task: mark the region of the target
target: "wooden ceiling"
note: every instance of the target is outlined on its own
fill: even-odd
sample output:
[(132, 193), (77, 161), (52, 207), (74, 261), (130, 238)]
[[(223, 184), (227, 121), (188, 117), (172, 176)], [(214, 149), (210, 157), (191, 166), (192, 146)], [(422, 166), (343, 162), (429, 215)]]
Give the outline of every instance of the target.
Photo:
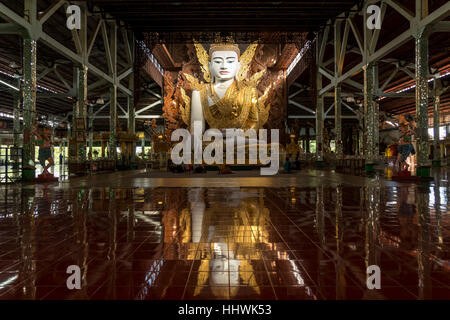
[(145, 32), (178, 32), (183, 31), (193, 32), (197, 31), (218, 32), (254, 31), (258, 32), (265, 31), (277, 32), (288, 31), (316, 31), (326, 23), (328, 19), (332, 19), (361, 1), (350, 0), (328, 1), (321, 0), (311, 1), (269, 1), (265, 0), (235, 1), (206, 0), (202, 1), (193, 0), (187, 1), (168, 0), (160, 1), (134, 0), (94, 0), (88, 2), (92, 7), (97, 6), (104, 12), (108, 13), (125, 22), (135, 30)]

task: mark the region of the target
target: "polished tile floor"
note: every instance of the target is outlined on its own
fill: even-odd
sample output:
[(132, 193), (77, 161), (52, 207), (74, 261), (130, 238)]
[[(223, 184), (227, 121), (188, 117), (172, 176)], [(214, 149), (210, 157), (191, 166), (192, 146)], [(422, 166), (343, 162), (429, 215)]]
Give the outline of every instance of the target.
[[(0, 188), (0, 299), (319, 299), (450, 299), (450, 216), (448, 171), (442, 169), (436, 173), (434, 182), (422, 184), (395, 183), (376, 176), (372, 178), (326, 171), (304, 170), (292, 175), (281, 175), (271, 178), (240, 174), (231, 177), (175, 175), (171, 177), (155, 177), (143, 171), (123, 172), (78, 178), (47, 185), (12, 185)], [(368, 290), (366, 284), (366, 268), (371, 265), (379, 266), (381, 274), (381, 290)], [(81, 289), (68, 290), (66, 282), (71, 275), (65, 271), (72, 265), (80, 266)]]

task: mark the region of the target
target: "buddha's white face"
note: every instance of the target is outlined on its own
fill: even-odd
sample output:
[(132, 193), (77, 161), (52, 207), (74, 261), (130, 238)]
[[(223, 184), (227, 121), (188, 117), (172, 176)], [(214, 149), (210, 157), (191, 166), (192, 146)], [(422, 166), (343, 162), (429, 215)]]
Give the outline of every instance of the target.
[(240, 63), (238, 59), (237, 53), (233, 51), (214, 51), (211, 57), (211, 61), (209, 65), (211, 73), (216, 82), (218, 80), (223, 81), (233, 79), (236, 75), (240, 67)]

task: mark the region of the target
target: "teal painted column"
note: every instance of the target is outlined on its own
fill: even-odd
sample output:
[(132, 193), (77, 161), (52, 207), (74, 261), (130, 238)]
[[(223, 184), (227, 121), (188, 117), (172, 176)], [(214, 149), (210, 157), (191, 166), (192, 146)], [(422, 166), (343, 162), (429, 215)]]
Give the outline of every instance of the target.
[(36, 41), (30, 38), (25, 38), (23, 41), (23, 75), (24, 79), (23, 86), (23, 153), (22, 176), (23, 180), (29, 181), (35, 178), (35, 166), (34, 162), (35, 158), (35, 140), (32, 131), (35, 123), (36, 113), (36, 61), (37, 45)]
[(427, 29), (423, 28), (416, 36), (415, 41), (415, 58), (416, 70), (415, 74), (416, 80), (415, 97), (416, 103), (417, 131), (416, 143), (417, 147), (417, 176), (426, 177), (430, 177), (430, 168), (428, 164), (429, 143), (428, 138), (428, 75), (429, 77), (428, 68), (428, 38), (424, 31)]
[(85, 66), (80, 66), (77, 70), (77, 85), (77, 100), (75, 113), (74, 113), (76, 121), (75, 125), (75, 129), (77, 137), (77, 155), (76, 160), (78, 163), (82, 163), (86, 161), (86, 132), (87, 128), (86, 124), (87, 104), (87, 82), (88, 68)]
[(364, 71), (364, 130), (365, 128), (364, 137), (364, 144), (365, 166), (365, 171), (373, 171), (378, 149), (378, 118), (377, 105), (374, 94), (375, 88), (376, 69), (374, 63), (370, 63), (363, 67)]

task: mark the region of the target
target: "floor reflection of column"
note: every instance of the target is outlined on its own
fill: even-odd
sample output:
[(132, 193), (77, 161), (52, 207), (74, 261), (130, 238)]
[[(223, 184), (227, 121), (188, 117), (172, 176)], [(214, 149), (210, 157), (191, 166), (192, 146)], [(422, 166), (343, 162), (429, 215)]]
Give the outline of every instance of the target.
[(418, 284), (418, 293), (419, 299), (432, 299), (431, 281), (430, 274), (431, 269), (430, 248), (432, 241), (429, 228), (430, 224), (430, 215), (428, 206), (429, 202), (429, 188), (424, 186), (425, 187), (418, 187), (416, 190), (417, 207), (419, 216), (418, 223), (419, 228), (418, 237), (417, 259), (418, 263), (418, 275), (419, 279)]
[[(364, 215), (365, 219), (365, 264), (366, 270), (364, 270), (365, 276), (368, 277), (366, 272), (368, 267), (372, 265), (380, 267), (381, 257), (381, 251), (378, 249), (381, 245), (380, 235), (381, 231), (380, 224), (380, 214), (381, 190), (378, 181), (371, 181), (366, 188), (366, 194), (365, 199), (367, 207), (367, 213)], [(383, 299), (385, 298), (378, 289), (366, 289), (365, 294), (363, 298), (368, 299)], [(380, 269), (380, 273), (381, 279), (380, 284), (383, 289), (383, 270)], [(366, 287), (366, 283), (362, 284)]]
[(366, 233), (365, 242), (365, 264), (366, 268), (371, 265), (379, 265), (379, 253), (377, 247), (380, 243), (380, 227), (379, 223), (380, 205), (380, 190), (379, 186), (375, 185), (369, 185), (366, 189), (367, 213), (365, 223), (365, 235)]
[(440, 207), (441, 203), (440, 194), (440, 181), (439, 177), (435, 177), (434, 181), (435, 181), (434, 191), (435, 205), (435, 211), (437, 238), (438, 242), (437, 249), (437, 257), (440, 258), (443, 248), (444, 242), (443, 244), (442, 221), (442, 217)]
[(323, 199), (324, 197), (324, 193), (323, 186), (319, 186), (321, 187), (316, 187), (316, 228), (320, 244), (321, 249), (318, 253), (318, 259), (319, 273), (318, 277), (317, 282), (320, 288), (326, 287), (325, 278), (326, 274), (329, 273), (329, 270), (323, 270), (321, 262), (324, 260), (324, 245), (326, 244), (326, 240), (324, 228), (324, 203)]
[(131, 200), (128, 209), (127, 229), (127, 241), (128, 243), (132, 243), (134, 239), (135, 216), (135, 189), (131, 191)]
[(110, 218), (109, 234), (108, 259), (112, 261), (108, 278), (109, 284), (108, 288), (109, 290), (107, 297), (111, 299), (116, 299), (116, 260), (117, 238), (117, 203), (116, 198), (118, 190), (111, 188), (109, 195), (109, 220)]
[(22, 282), (22, 295), (23, 299), (27, 299), (34, 300), (36, 297), (36, 287), (35, 283), (36, 279), (36, 266), (34, 258), (34, 249), (33, 245), (35, 242), (34, 236), (35, 218), (34, 219), (35, 201), (34, 190), (22, 189), (22, 204), (23, 206), (21, 211), (23, 215), (20, 231), (20, 239), (22, 265), (19, 271), (17, 284)]
[(77, 263), (80, 268), (82, 280), (81, 286), (81, 290), (76, 292), (77, 296), (88, 299), (87, 288), (87, 276), (88, 268), (87, 261), (89, 246), (88, 248), (87, 229), (87, 225), (86, 221), (87, 217), (87, 210), (91, 210), (91, 206), (87, 200), (90, 199), (91, 192), (87, 193), (84, 189), (79, 189), (75, 194), (75, 198), (73, 202), (73, 212), (75, 231), (74, 229), (76, 242), (78, 244), (79, 248), (77, 260)]
[(205, 204), (204, 200), (203, 189), (197, 188), (189, 191), (189, 197), (192, 221), (192, 228), (191, 232), (192, 236), (192, 243), (199, 243), (202, 235), (202, 232), (206, 232), (206, 230), (202, 230), (203, 220), (205, 212)]
[(342, 258), (341, 255), (343, 252), (342, 244), (343, 246), (343, 227), (342, 204), (342, 187), (338, 186), (336, 189), (336, 207), (335, 211), (336, 243), (336, 253), (337, 257), (336, 266), (336, 299), (346, 299), (346, 290), (345, 267), (345, 263)]

